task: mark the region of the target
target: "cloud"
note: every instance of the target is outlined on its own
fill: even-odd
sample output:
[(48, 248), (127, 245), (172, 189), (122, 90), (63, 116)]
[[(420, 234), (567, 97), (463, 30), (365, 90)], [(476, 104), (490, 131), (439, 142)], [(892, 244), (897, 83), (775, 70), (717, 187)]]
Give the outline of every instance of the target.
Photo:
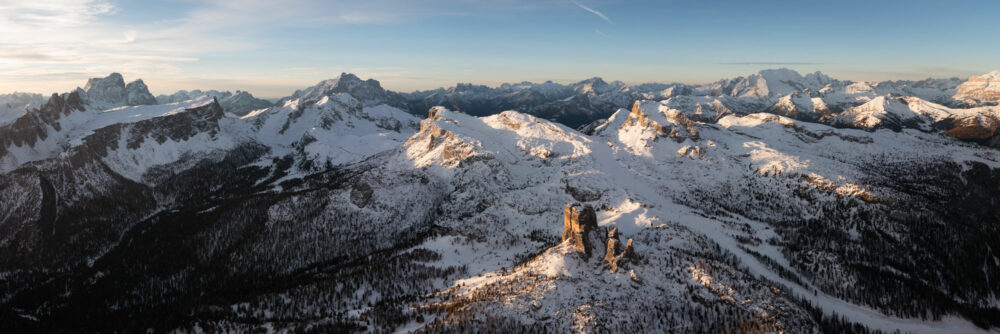
[(573, 1), (574, 4), (579, 7), (598, 16), (602, 19), (610, 24), (614, 24), (614, 22), (604, 14), (601, 12), (584, 5), (581, 4), (575, 1)]
[[(283, 29), (322, 32), (336, 29), (338, 25), (376, 25), (393, 24), (427, 18), (513, 15), (548, 8), (563, 8), (566, 0), (501, 0), (486, 2), (475, 0), (428, 0), (424, 1), (390, 0), (351, 1), (345, 0), (293, 0), (281, 1), (259, 0), (221, 0), (181, 1), (170, 4), (175, 9), (162, 13), (142, 13), (145, 4), (115, 6), (118, 0), (0, 0), (0, 92), (17, 90), (64, 91), (81, 84), (90, 76), (104, 76), (114, 71), (131, 78), (141, 77), (155, 86), (162, 82), (190, 82), (189, 78), (203, 78), (207, 76), (238, 76), (223, 66), (207, 69), (197, 63), (210, 55), (242, 53), (248, 58), (285, 39), (275, 34)], [(246, 68), (261, 80), (269, 80), (261, 73), (273, 73), (273, 69)], [(52, 73), (67, 73), (67, 80), (51, 80)], [(137, 19), (134, 14), (155, 16)]]
[(718, 64), (725, 65), (743, 65), (766, 66), (780, 66), (803, 65), (823, 65), (826, 63), (816, 62), (721, 62)]
[(607, 35), (605, 33), (598, 29), (595, 29), (595, 33), (601, 36), (607, 37)]
[(0, 20), (24, 26), (37, 27), (71, 27), (89, 22), (100, 16), (115, 14), (119, 9), (105, 0), (89, 0), (75, 1), (53, 0), (34, 0), (30, 1), (10, 0), (0, 0)]
[(864, 80), (917, 80), (929, 78), (940, 78), (953, 77), (966, 78), (984, 73), (982, 70), (974, 70), (958, 68), (938, 67), (905, 66), (901, 67), (883, 67), (875, 69), (863, 69), (855, 68), (833, 69), (833, 72), (844, 73), (858, 78)]

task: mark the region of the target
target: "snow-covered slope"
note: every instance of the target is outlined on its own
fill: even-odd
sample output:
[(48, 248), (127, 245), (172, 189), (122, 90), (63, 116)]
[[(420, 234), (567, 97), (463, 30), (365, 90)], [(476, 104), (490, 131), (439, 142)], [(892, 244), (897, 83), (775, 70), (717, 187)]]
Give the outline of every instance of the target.
[[(0, 170), (9, 171), (30, 162), (47, 159), (83, 143), (84, 139), (99, 129), (118, 124), (134, 123), (155, 118), (184, 112), (185, 110), (213, 102), (204, 98), (197, 100), (191, 100), (181, 103), (147, 106), (126, 106), (107, 109), (94, 108), (89, 106), (82, 110), (70, 110), (68, 114), (40, 127), (32, 129), (38, 132), (25, 134), (28, 138), (38, 138), (33, 141), (27, 141), (19, 145), (13, 142), (7, 146), (5, 152), (0, 158)], [(14, 130), (13, 126), (6, 129), (8, 131)], [(102, 102), (99, 106), (109, 106)], [(35, 116), (27, 113), (26, 117)]]
[(302, 99), (306, 101), (314, 101), (326, 96), (336, 93), (344, 93), (349, 94), (366, 106), (373, 106), (383, 104), (398, 107), (403, 107), (404, 103), (398, 94), (385, 90), (377, 80), (372, 79), (362, 80), (353, 74), (347, 73), (343, 73), (336, 78), (325, 80), (315, 85), (305, 89), (296, 91), (289, 97), (283, 98), (278, 104), (294, 99)]
[(980, 76), (973, 76), (967, 81), (958, 86), (953, 99), (974, 105), (989, 104), (996, 105), (1000, 100), (1000, 71), (993, 71)]
[[(400, 143), (416, 129), (417, 118), (386, 105), (366, 107), (349, 95), (333, 93), (327, 96), (290, 100), (282, 106), (257, 110), (244, 116), (216, 117), (212, 121), (219, 130), (204, 141), (172, 144), (169, 148), (159, 139), (159, 146), (145, 147), (142, 152), (131, 152), (127, 154), (133, 170), (125, 173), (136, 181), (149, 166), (168, 164), (195, 151), (231, 148), (240, 143), (251, 142), (267, 146), (277, 157), (295, 152), (304, 154), (303, 159), (322, 164), (337, 164), (358, 160)], [(4, 149), (0, 151), (0, 170), (9, 171), (34, 161), (49, 159), (84, 144), (102, 129), (153, 120), (153, 127), (182, 127), (182, 125), (157, 120), (188, 112), (199, 107), (215, 104), (221, 109), (225, 108), (220, 100), (207, 95), (172, 103), (157, 105), (129, 105), (128, 90), (122, 87), (121, 75), (113, 74), (107, 78), (90, 80), (85, 89), (62, 96), (56, 96), (38, 110), (24, 114), (11, 124), (0, 128), (0, 132), (5, 133)], [(240, 99), (241, 94), (226, 97), (230, 100)], [(142, 132), (150, 131), (144, 125)], [(124, 166), (121, 162), (114, 166)]]
[(0, 126), (8, 124), (20, 117), (29, 110), (38, 107), (45, 102), (45, 98), (41, 94), (23, 93), (19, 93), (15, 92), (10, 94), (0, 94)]
[[(382, 102), (398, 96), (348, 74), (299, 91), (278, 105), (239, 116), (224, 113), (221, 101), (205, 98), (164, 105), (114, 106), (82, 99), (83, 90), (58, 96), (0, 130), (8, 140), (0, 185), (0, 250), (0, 273), (7, 283), (0, 292), (1, 317), (16, 326), (70, 326), (79, 331), (134, 327), (134, 323), (180, 332), (261, 330), (483, 332), (717, 332), (749, 328), (765, 332), (849, 332), (865, 328), (893, 332), (977, 332), (997, 326), (1000, 266), (994, 249), (999, 249), (1000, 156), (994, 148), (962, 141), (990, 144), (999, 125), (995, 107), (955, 108), (911, 96), (880, 96), (876, 87), (782, 70), (701, 87), (646, 86), (658, 96), (611, 110), (589, 135), (540, 116), (509, 109), (479, 116), (435, 105), (422, 120)], [(563, 102), (594, 107), (597, 100), (644, 96), (633, 86), (593, 79), (571, 88), (550, 83), (507, 85), (502, 95), (517, 102), (569, 93)], [(442, 96), (423, 95), (423, 101), (472, 94), (471, 102), (498, 91), (490, 87), (461, 86)], [(566, 212), (588, 205), (593, 209), (593, 226), (574, 230), (584, 219)], [(579, 232), (589, 245), (582, 254), (573, 233)]]
[[(708, 115), (724, 112), (744, 115), (765, 112), (786, 116), (799, 120), (813, 122), (865, 128), (860, 118), (856, 123), (852, 114), (835, 117), (846, 111), (866, 104), (879, 97), (890, 100), (900, 98), (915, 98), (952, 108), (967, 108), (996, 104), (990, 93), (991, 74), (973, 78), (966, 82), (956, 78), (909, 81), (859, 82), (837, 80), (819, 72), (802, 75), (790, 69), (772, 69), (745, 76), (702, 85), (662, 84), (643, 84), (631, 85), (616, 81), (609, 83), (600, 78), (593, 78), (566, 85), (548, 82), (540, 84), (524, 82), (516, 84), (504, 84), (494, 88), (480, 85), (462, 84), (446, 89), (402, 94), (411, 113), (418, 114), (433, 106), (440, 105), (478, 116), (485, 116), (504, 110), (512, 109), (577, 128), (609, 117), (612, 110), (631, 107), (638, 100), (661, 100), (670, 99), (678, 103), (676, 108), (690, 115), (704, 113)], [(875, 106), (871, 105), (851, 112), (856, 113)], [(913, 124), (905, 123), (898, 126), (905, 127)], [(707, 106), (712, 112), (704, 111)]]
[(248, 127), (248, 134), (254, 141), (270, 147), (275, 155), (296, 154), (304, 161), (319, 163), (318, 167), (358, 161), (380, 152), (394, 148), (416, 131), (418, 119), (396, 108), (385, 105), (365, 107), (362, 102), (345, 93), (332, 93), (315, 99), (301, 98), (285, 102), (284, 105), (255, 111), (240, 118)]
[(248, 92), (237, 90), (235, 94), (228, 91), (222, 91), (210, 90), (206, 91), (196, 90), (188, 91), (182, 90), (170, 95), (161, 95), (156, 98), (159, 103), (165, 104), (181, 102), (194, 99), (199, 99), (206, 96), (210, 98), (216, 98), (225, 111), (237, 115), (245, 115), (255, 110), (263, 109), (272, 106), (272, 102), (256, 98)]

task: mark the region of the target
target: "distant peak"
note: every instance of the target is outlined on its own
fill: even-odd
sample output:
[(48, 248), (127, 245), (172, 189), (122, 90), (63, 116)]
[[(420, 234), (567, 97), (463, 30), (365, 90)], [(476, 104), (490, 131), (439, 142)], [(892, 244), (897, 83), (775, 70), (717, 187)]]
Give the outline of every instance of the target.
[(780, 68), (776, 69), (769, 69), (763, 70), (758, 73), (765, 78), (772, 78), (781, 80), (785, 80), (802, 79), (802, 75), (796, 71), (786, 68)]
[(373, 79), (363, 80), (354, 74), (343, 72), (337, 77), (332, 79), (324, 80), (313, 86), (302, 90), (296, 91), (291, 98), (301, 98), (307, 101), (317, 101), (326, 96), (330, 96), (340, 93), (344, 93), (348, 94), (362, 102), (366, 105), (374, 105), (393, 102), (389, 92), (386, 91), (377, 80)]
[(342, 80), (357, 81), (361, 81), (361, 79), (356, 75), (352, 73), (343, 72), (335, 79)]
[(125, 83), (123, 77), (120, 73), (114, 72), (103, 78), (89, 78), (84, 88), (85, 91), (89, 91), (97, 87), (120, 87), (125, 88)]
[(989, 72), (977, 77), (980, 79), (988, 80), (992, 81), (996, 80), (1000, 80), (1000, 70), (996, 70)]
[[(123, 75), (117, 72), (113, 72), (103, 79), (114, 79), (123, 80)], [(96, 77), (95, 79), (97, 79)]]
[(89, 101), (104, 103), (112, 106), (131, 105), (145, 105), (156, 104), (155, 98), (149, 93), (148, 88), (142, 80), (138, 79), (129, 83), (126, 85), (123, 77), (120, 73), (114, 72), (103, 78), (92, 78), (88, 80), (86, 85), (83, 89)]
[(586, 84), (590, 83), (599, 84), (606, 84), (606, 82), (603, 78), (595, 76), (595, 77), (590, 78), (580, 81), (581, 84)]

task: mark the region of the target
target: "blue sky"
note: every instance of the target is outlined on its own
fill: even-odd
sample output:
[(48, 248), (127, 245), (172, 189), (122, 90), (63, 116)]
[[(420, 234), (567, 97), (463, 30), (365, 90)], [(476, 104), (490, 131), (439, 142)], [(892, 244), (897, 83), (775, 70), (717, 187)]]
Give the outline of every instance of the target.
[(83, 84), (86, 78), (119, 71), (129, 80), (142, 77), (156, 95), (182, 89), (244, 89), (264, 97), (277, 97), (346, 71), (377, 79), (387, 88), (405, 91), (449, 86), (457, 82), (489, 84), (527, 80), (569, 82), (596, 76), (629, 82), (674, 82), (701, 83), (753, 73), (764, 68), (788, 67), (803, 72), (822, 71), (837, 78), (857, 80), (916, 79), (931, 77), (967, 77), (1000, 68), (1000, 47), (996, 35), (1000, 30), (1000, 1), (697, 1), (511, 0), (489, 1), (456, 0), (284, 1), (232, 1), (0, 0), (0, 92), (21, 91), (51, 92), (66, 91)]

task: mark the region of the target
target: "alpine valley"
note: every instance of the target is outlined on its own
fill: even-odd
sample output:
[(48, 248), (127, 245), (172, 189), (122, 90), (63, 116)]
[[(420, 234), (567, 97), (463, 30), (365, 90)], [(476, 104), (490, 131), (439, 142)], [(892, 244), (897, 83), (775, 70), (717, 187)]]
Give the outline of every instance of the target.
[(594, 78), (571, 84), (523, 82), (492, 87), (467, 84), (406, 94), (383, 89), (378, 81), (345, 74), (271, 102), (245, 92), (187, 91), (155, 97), (141, 79), (127, 83), (119, 73), (89, 80), (83, 88), (49, 97), (24, 92), (0, 96), (0, 320), (4, 332), (88, 333), (93, 332), (213, 332), (656, 333), (785, 332), (789, 333), (1000, 332), (1000, 70), (967, 79), (870, 82), (841, 81), (818, 72), (804, 75), (785, 68), (704, 84), (627, 84)]

